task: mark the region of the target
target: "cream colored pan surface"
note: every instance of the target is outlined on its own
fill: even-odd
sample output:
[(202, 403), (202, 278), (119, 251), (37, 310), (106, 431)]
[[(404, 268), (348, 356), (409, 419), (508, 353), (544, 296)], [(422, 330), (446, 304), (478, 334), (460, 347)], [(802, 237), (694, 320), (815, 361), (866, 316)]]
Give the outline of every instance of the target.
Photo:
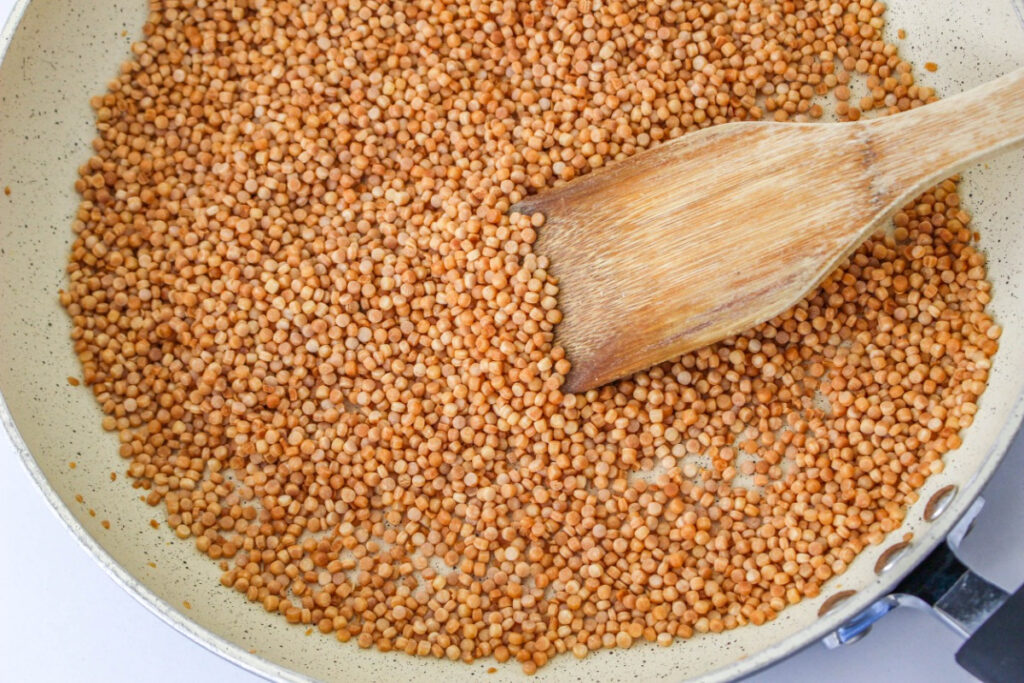
[[(100, 413), (87, 390), (70, 388), (66, 378), (80, 373), (68, 339), (70, 325), (58, 303), (77, 198), (72, 187), (78, 166), (88, 158), (94, 131), (88, 97), (102, 91), (140, 31), (147, 9), (145, 0), (36, 0), (21, 2), (0, 38), (0, 50), (8, 49), (0, 70), (0, 187), (9, 186), (12, 194), (0, 197), (0, 416), (34, 479), (67, 526), (114, 577), (158, 615), (203, 644), (251, 670), (280, 680), (371, 681), (523, 680), (518, 664), (510, 664), (489, 675), (490, 659), (470, 665), (363, 650), (330, 637), (310, 636), (220, 586), (218, 568), (188, 544), (149, 527), (155, 514), (122, 479), (111, 483), (110, 471), (123, 471), (115, 437), (100, 430)], [(821, 596), (788, 609), (768, 625), (699, 636), (664, 649), (644, 646), (593, 654), (583, 661), (560, 656), (533, 678), (538, 681), (724, 680), (754, 671), (824, 635), (890, 588), (940, 540), (973, 499), (1002, 456), (1024, 412), (1024, 151), (993, 160), (967, 173), (963, 203), (975, 215), (994, 285), (991, 308), (1005, 332), (975, 424), (966, 432), (963, 447), (948, 456), (946, 471), (929, 479), (903, 528), (883, 545), (865, 550), (848, 572), (827, 584)], [(920, 74), (921, 81), (948, 95), (1024, 65), (1024, 28), (1011, 0), (892, 0), (887, 15), (890, 30), (906, 29), (900, 48), (918, 65), (930, 61), (941, 65), (937, 72)], [(905, 533), (914, 533), (911, 548), (892, 570), (879, 577), (873, 569), (880, 554)], [(946, 513), (933, 522), (923, 521), (923, 507), (935, 491), (952, 484), (959, 490)], [(822, 603), (832, 595), (849, 589), (857, 592), (822, 619), (816, 616)]]

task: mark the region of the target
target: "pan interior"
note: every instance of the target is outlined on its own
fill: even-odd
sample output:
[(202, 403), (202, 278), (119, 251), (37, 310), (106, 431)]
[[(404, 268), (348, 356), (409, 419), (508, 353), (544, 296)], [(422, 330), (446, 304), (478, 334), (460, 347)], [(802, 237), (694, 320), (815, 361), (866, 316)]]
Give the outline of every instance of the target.
[[(0, 187), (9, 186), (12, 193), (0, 197), (0, 386), (10, 414), (3, 416), (18, 445), (24, 440), (26, 462), (61, 515), (113, 571), (160, 614), (246, 667), (282, 678), (313, 678), (327, 681), (521, 679), (520, 667), (513, 663), (488, 676), (491, 659), (467, 665), (364, 650), (318, 634), (310, 636), (219, 585), (219, 570), (192, 547), (150, 527), (150, 519), (162, 520), (162, 510), (148, 507), (120, 476), (124, 463), (117, 454), (117, 438), (100, 430), (100, 413), (86, 389), (69, 387), (67, 378), (81, 372), (68, 340), (70, 323), (58, 305), (77, 197), (72, 187), (78, 166), (88, 160), (94, 130), (88, 100), (103, 89), (139, 32), (146, 15), (145, 0), (111, 0), (93, 4), (64, 0), (31, 1), (0, 69)], [(537, 681), (586, 680), (624, 681), (691, 677), (732, 678), (800, 648), (893, 583), (948, 527), (994, 468), (1021, 417), (1024, 377), (1024, 153), (1017, 150), (967, 172), (962, 194), (965, 208), (974, 214), (994, 285), (991, 309), (1005, 332), (974, 427), (967, 430), (963, 447), (948, 457), (946, 471), (930, 478), (899, 536), (913, 533), (912, 548), (889, 574), (877, 578), (872, 569), (884, 547), (865, 550), (847, 573), (828, 584), (820, 597), (787, 609), (771, 624), (693, 638), (664, 649), (645, 646), (597, 653), (582, 661), (560, 656), (536, 676)], [(900, 48), (915, 64), (938, 63), (937, 72), (920, 74), (921, 82), (949, 95), (1024, 65), (1024, 33), (1009, 0), (894, 0), (886, 14), (889, 30), (906, 29)], [(961, 490), (948, 512), (933, 524), (922, 521), (923, 505), (931, 493), (952, 483)], [(815, 616), (824, 599), (848, 588), (859, 592), (823, 621)]]

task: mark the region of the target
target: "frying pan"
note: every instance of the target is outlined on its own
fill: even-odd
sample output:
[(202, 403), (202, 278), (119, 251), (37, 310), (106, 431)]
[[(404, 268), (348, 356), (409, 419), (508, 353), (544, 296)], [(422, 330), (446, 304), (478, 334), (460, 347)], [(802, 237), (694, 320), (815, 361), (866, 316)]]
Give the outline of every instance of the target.
[[(484, 659), (471, 665), (360, 649), (319, 635), (311, 637), (220, 586), (217, 566), (199, 555), (192, 545), (150, 528), (150, 519), (157, 515), (123, 479), (111, 481), (110, 472), (123, 470), (115, 437), (102, 431), (99, 411), (88, 390), (71, 388), (66, 380), (80, 371), (69, 341), (70, 323), (57, 302), (72, 234), (70, 224), (78, 199), (72, 187), (78, 166), (89, 157), (94, 130), (88, 97), (102, 91), (142, 27), (147, 11), (146, 0), (21, 0), (0, 39), (0, 143), (0, 186), (11, 187), (0, 201), (0, 417), (32, 478), (71, 532), (121, 584), (153, 612), (201, 644), (256, 673), (279, 680), (369, 681), (374, 680), (522, 680), (515, 663), (486, 674), (493, 661)], [(789, 608), (767, 625), (693, 637), (665, 649), (645, 646), (596, 653), (581, 661), (560, 656), (536, 675), (534, 681), (732, 679), (759, 669), (819, 639), (835, 644), (855, 639), (870, 622), (896, 605), (923, 599), (935, 604), (948, 621), (970, 632), (1007, 597), (959, 565), (946, 540), (955, 545), (976, 509), (978, 493), (1003, 456), (1024, 413), (1024, 154), (1019, 152), (995, 159), (966, 173), (962, 194), (981, 234), (994, 286), (991, 310), (1005, 332), (974, 424), (964, 434), (964, 446), (947, 456), (945, 471), (928, 479), (902, 527), (878, 546), (866, 549), (843, 575), (826, 584), (820, 596)], [(921, 81), (949, 95), (1024, 65), (1024, 12), (1018, 0), (893, 0), (886, 14), (889, 30), (905, 29), (901, 50), (913, 63), (938, 62), (938, 72), (921, 74)], [(1022, 655), (1021, 592), (971, 640), (963, 661), (992, 680), (1024, 671), (1024, 663), (996, 659)], [(185, 614), (177, 608), (185, 600), (193, 605)], [(1016, 627), (1017, 646), (1005, 642)]]

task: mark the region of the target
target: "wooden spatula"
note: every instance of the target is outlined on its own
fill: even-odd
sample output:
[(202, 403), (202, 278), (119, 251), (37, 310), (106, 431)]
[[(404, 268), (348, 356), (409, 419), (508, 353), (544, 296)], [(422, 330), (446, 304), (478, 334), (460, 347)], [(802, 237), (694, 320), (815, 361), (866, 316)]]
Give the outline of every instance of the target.
[(781, 313), (814, 288), (906, 202), (938, 182), (982, 158), (1024, 141), (1024, 68), (968, 92), (897, 115), (853, 123), (813, 124), (752, 122), (727, 124), (692, 133), (519, 203), (512, 210), (544, 214), (546, 221), (539, 233), (537, 252), (549, 256), (553, 274), (559, 278), (562, 320), (554, 333), (573, 364), (564, 389), (571, 392), (593, 388), (741, 331)]

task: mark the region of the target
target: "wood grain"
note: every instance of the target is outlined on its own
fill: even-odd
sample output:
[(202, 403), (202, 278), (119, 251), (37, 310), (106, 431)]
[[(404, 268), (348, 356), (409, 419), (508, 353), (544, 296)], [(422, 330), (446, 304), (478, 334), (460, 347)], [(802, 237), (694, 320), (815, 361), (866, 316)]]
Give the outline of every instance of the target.
[(559, 278), (562, 321), (556, 329), (556, 341), (565, 347), (572, 366), (564, 390), (583, 392), (736, 333), (780, 314), (812, 290), (902, 205), (936, 183), (984, 157), (1024, 141), (1024, 69), (971, 91), (909, 112), (870, 121), (834, 124), (732, 123), (688, 135), (519, 203), (512, 210), (546, 215), (536, 250), (550, 258), (552, 272)]

